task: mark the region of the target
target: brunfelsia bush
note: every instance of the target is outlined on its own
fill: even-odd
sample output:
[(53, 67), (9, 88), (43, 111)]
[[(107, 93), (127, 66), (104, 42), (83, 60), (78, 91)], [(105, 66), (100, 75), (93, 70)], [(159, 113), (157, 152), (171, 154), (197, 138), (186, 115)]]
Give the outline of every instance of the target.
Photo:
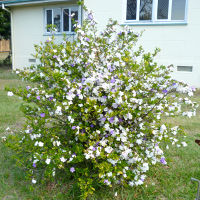
[[(127, 27), (119, 28), (115, 22), (110, 20), (105, 30), (99, 34), (96, 28), (96, 24), (90, 12), (81, 27), (77, 24), (75, 41), (68, 41), (65, 37), (62, 43), (56, 45), (54, 36), (36, 48), (36, 58), (40, 60), (40, 64), (29, 69), (18, 71), (19, 75), (26, 81), (32, 82), (34, 86), (27, 85), (26, 89), (13, 89), (8, 93), (11, 97), (12, 92), (27, 102), (22, 108), (26, 118), (26, 125), (20, 134), (10, 136), (7, 140), (8, 145), (18, 151), (18, 161), (24, 164), (34, 185), (42, 179), (46, 181), (53, 180), (58, 176), (71, 178), (77, 181), (81, 190), (83, 199), (93, 193), (95, 183), (111, 186), (115, 184), (134, 186), (143, 184), (150, 166), (159, 163), (166, 164), (164, 153), (165, 149), (161, 149), (161, 142), (171, 143), (180, 146), (185, 146), (186, 142), (178, 142), (177, 136), (184, 133), (178, 126), (172, 127), (168, 124), (161, 124), (161, 117), (166, 116), (186, 115), (190, 117), (195, 115), (196, 104), (187, 98), (180, 97), (178, 93), (185, 93), (192, 97), (193, 89), (170, 78), (171, 67), (159, 66), (153, 61), (158, 51), (157, 49), (154, 53), (145, 53), (142, 47), (136, 48), (136, 42), (140, 36)], [(182, 110), (182, 104), (187, 104), (190, 111)]]

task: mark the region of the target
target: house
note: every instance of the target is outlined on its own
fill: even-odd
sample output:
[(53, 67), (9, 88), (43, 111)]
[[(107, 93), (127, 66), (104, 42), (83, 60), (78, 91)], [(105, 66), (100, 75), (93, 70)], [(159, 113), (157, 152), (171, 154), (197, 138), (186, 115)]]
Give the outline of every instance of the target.
[[(158, 62), (167, 65), (173, 64), (175, 68), (173, 75), (176, 79), (189, 83), (190, 85), (200, 87), (200, 41), (199, 37), (200, 33), (200, 0), (85, 0), (85, 5), (94, 12), (94, 16), (98, 24), (99, 29), (104, 28), (109, 18), (117, 20), (122, 26), (127, 25), (131, 27), (137, 32), (145, 30), (142, 38), (140, 42), (146, 50), (151, 51), (157, 46), (162, 50), (158, 57)], [(48, 24), (55, 24), (57, 31), (56, 36), (60, 41), (62, 38), (62, 33), (65, 32), (69, 38), (74, 38), (74, 30), (70, 15), (74, 13), (74, 18), (81, 23), (84, 15), (81, 7), (78, 5), (76, 0), (6, 0), (0, 0), (0, 6), (11, 13), (11, 17), (13, 64), (13, 69), (26, 67), (35, 62), (35, 59), (30, 55), (34, 53), (34, 44), (39, 44), (40, 41), (44, 41), (51, 35), (50, 31), (47, 27)]]

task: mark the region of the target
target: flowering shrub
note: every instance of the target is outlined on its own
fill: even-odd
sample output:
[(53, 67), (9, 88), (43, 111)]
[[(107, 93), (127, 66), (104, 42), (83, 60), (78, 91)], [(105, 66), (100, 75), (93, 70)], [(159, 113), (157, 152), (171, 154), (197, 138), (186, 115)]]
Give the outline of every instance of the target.
[[(185, 132), (177, 126), (173, 127), (169, 124), (162, 124), (162, 116), (171, 116), (184, 115), (190, 117), (195, 115), (196, 103), (178, 94), (185, 93), (192, 97), (194, 89), (171, 79), (170, 74), (173, 67), (159, 66), (153, 61), (158, 51), (151, 53), (145, 53), (142, 47), (137, 48), (136, 43), (140, 35), (132, 31), (129, 27), (119, 28), (116, 22), (110, 20), (105, 30), (100, 33), (96, 30), (96, 25), (91, 12), (81, 26), (77, 24), (75, 41), (69, 41), (65, 37), (62, 43), (56, 44), (54, 36), (36, 48), (36, 58), (40, 60), (40, 64), (29, 69), (18, 71), (19, 76), (32, 84), (27, 85), (26, 89), (10, 89), (8, 95), (16, 94), (26, 102), (22, 107), (26, 120), (25, 128), (19, 134), (10, 136), (7, 140), (8, 145), (16, 150), (19, 154), (19, 162), (24, 162), (34, 185), (41, 180), (52, 180), (56, 177), (61, 176), (72, 178), (78, 181), (83, 200), (95, 190), (94, 183), (110, 186), (117, 184), (135, 186), (143, 184), (150, 166), (158, 163), (167, 164), (164, 154), (165, 148), (161, 149), (161, 142), (171, 143), (180, 146), (186, 146), (186, 142), (180, 142), (176, 137)], [(188, 105), (182, 108), (184, 104)]]

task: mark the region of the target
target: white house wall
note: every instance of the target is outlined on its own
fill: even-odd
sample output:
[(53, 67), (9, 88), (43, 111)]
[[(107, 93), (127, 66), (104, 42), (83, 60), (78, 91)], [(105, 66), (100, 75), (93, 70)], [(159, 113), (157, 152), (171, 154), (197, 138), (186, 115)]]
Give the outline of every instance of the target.
[[(193, 66), (193, 72), (178, 72), (176, 69), (173, 76), (179, 80), (186, 82), (192, 85), (200, 87), (200, 14), (200, 1), (196, 0), (188, 0), (188, 15), (187, 24), (183, 25), (156, 25), (130, 26), (137, 32), (145, 30), (141, 39), (140, 42), (147, 51), (152, 51), (155, 47), (159, 47), (162, 50), (158, 57), (158, 62), (167, 65), (173, 64), (175, 67), (180, 66)], [(44, 36), (44, 16), (43, 9), (49, 6), (33, 6), (29, 7), (12, 7), (13, 31), (14, 64), (13, 68), (22, 68), (30, 65), (29, 59), (34, 51), (33, 45), (45, 40), (48, 36)], [(126, 0), (85, 0), (85, 4), (89, 9), (93, 10), (95, 18), (98, 23), (99, 30), (100, 29), (104, 28), (108, 19), (111, 18), (118, 20), (119, 23), (123, 24), (125, 22), (122, 20), (125, 13)], [(57, 36), (61, 38), (63, 36)]]
[[(70, 3), (60, 4), (37, 5), (27, 6), (19, 6), (11, 7), (12, 15), (12, 40), (13, 62), (13, 69), (22, 69), (28, 67), (32, 64), (34, 64), (34, 62), (30, 62), (29, 58), (30, 59), (33, 59), (32, 53), (33, 54), (35, 53), (34, 49), (34, 45), (39, 43), (48, 39), (50, 37), (45, 33), (44, 16), (44, 9), (47, 8), (58, 7), (62, 7), (75, 4), (72, 2)], [(62, 39), (62, 34), (60, 34), (56, 36), (59, 41), (63, 40)]]
[[(155, 47), (159, 47), (162, 50), (158, 57), (158, 62), (167, 65), (173, 64), (175, 67), (180, 66), (193, 66), (193, 72), (179, 72), (175, 69), (174, 77), (179, 80), (190, 84), (191, 85), (200, 87), (200, 19), (200, 0), (188, 0), (188, 17), (186, 25), (155, 25), (131, 26), (131, 28), (138, 32), (145, 30), (141, 39), (140, 38), (140, 42), (147, 51), (152, 51)], [(105, 27), (106, 21), (110, 18), (117, 20), (120, 24), (124, 24), (123, 18), (126, 13), (125, 12), (126, 0), (85, 0), (87, 7), (93, 11), (95, 18), (98, 23), (99, 28)]]

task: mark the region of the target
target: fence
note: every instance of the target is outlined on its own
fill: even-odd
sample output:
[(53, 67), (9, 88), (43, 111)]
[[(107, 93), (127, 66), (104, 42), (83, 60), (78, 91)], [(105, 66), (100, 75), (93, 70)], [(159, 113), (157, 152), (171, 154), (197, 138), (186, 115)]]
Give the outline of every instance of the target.
[(10, 40), (0, 40), (0, 52), (10, 52)]

